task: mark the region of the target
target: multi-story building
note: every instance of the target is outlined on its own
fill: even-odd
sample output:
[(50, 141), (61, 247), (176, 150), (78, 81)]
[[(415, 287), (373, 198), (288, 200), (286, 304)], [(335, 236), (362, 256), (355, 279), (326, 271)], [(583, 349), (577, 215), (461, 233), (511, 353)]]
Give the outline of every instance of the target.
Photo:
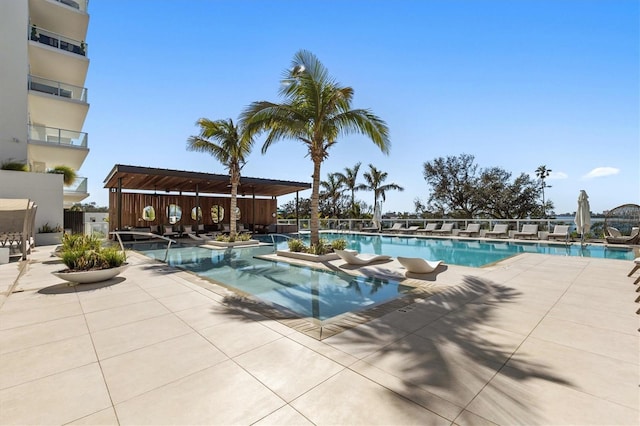
[[(87, 9), (89, 0), (0, 0), (0, 165), (10, 162), (25, 163), (30, 171), (43, 174), (58, 166), (66, 166), (78, 172), (89, 152), (88, 137), (83, 128), (89, 107), (87, 90), (85, 84), (89, 63), (86, 39), (89, 20)], [(86, 179), (78, 175), (74, 183), (61, 189), (64, 208), (88, 197)], [(0, 197), (5, 193), (16, 196), (15, 190), (9, 191), (0, 181)], [(12, 186), (21, 186), (14, 177)], [(25, 198), (35, 198), (27, 193)], [(5, 178), (5, 184), (10, 180)]]

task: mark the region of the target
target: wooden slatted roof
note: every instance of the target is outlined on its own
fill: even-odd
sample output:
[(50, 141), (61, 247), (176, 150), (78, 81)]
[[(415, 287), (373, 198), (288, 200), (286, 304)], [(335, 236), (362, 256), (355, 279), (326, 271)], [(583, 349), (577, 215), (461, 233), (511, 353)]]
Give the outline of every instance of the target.
[[(121, 179), (121, 189), (165, 192), (163, 191), (180, 192), (197, 192), (203, 194), (230, 194), (229, 179), (228, 175), (213, 174), (196, 172), (154, 168), (116, 164), (104, 181), (104, 188), (118, 188)], [(238, 191), (250, 195), (276, 197), (312, 188), (310, 183), (277, 180), (247, 177), (242, 176)]]

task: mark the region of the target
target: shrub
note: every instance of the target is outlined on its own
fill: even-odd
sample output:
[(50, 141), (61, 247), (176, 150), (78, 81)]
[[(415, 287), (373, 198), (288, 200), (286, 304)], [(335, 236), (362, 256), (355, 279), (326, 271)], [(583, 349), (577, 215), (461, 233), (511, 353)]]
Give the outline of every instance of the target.
[(52, 233), (61, 232), (63, 231), (61, 226), (59, 225), (52, 227), (47, 222), (38, 229), (38, 233)]
[(63, 182), (65, 186), (71, 185), (75, 182), (77, 175), (74, 169), (70, 167), (62, 165), (58, 165), (48, 171), (48, 173), (61, 174), (63, 175)]
[(28, 167), (26, 163), (14, 161), (8, 161), (1, 164), (0, 169), (4, 170), (21, 171), (28, 171)]
[(312, 245), (309, 249), (309, 253), (317, 255), (323, 255), (328, 253), (332, 251), (332, 246), (328, 243), (326, 239), (324, 239), (320, 238), (318, 242)]
[(290, 239), (292, 240), (288, 240), (288, 246), (290, 251), (293, 252), (304, 252), (308, 251), (303, 241), (299, 239)]
[(338, 239), (331, 242), (331, 248), (334, 250), (343, 250), (345, 249), (347, 245), (347, 241), (344, 239)]
[(101, 241), (97, 237), (88, 235), (78, 234), (64, 234), (62, 240), (62, 245), (60, 251), (60, 255), (63, 262), (70, 271), (85, 271), (99, 269), (106, 269), (121, 266), (125, 260), (125, 254), (120, 251), (115, 247), (102, 247)]

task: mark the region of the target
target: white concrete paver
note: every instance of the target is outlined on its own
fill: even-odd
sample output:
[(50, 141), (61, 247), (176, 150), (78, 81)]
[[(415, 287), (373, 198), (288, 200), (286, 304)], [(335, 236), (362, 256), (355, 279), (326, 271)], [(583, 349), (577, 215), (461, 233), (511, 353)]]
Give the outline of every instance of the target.
[[(482, 269), (448, 266), (447, 271), (430, 278), (429, 284), (449, 286), (448, 290), (321, 341), (259, 315), (225, 306), (223, 292), (213, 293), (206, 288), (217, 287), (189, 274), (130, 255), (131, 266), (117, 279), (97, 285), (70, 287), (50, 274), (61, 267), (49, 256), (50, 250), (38, 247), (21, 277), (16, 261), (0, 267), (0, 424), (423, 424), (491, 425), (532, 424), (640, 424), (640, 357), (639, 320), (633, 278), (626, 278), (631, 262), (525, 254)], [(388, 264), (385, 274), (396, 274)]]

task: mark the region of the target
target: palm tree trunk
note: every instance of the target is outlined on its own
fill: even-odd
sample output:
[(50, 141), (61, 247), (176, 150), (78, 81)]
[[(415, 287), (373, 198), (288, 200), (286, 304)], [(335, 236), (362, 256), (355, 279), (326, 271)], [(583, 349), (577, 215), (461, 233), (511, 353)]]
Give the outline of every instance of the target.
[(239, 181), (239, 176), (232, 171), (231, 174), (231, 186), (230, 215), (230, 238), (234, 238), (236, 234), (236, 221), (237, 199), (237, 189)]
[(312, 185), (311, 210), (310, 224), (311, 232), (311, 244), (315, 244), (319, 242), (319, 220), (318, 216), (319, 206), (319, 195), (320, 177), (320, 173), (321, 161), (314, 160), (313, 182)]

